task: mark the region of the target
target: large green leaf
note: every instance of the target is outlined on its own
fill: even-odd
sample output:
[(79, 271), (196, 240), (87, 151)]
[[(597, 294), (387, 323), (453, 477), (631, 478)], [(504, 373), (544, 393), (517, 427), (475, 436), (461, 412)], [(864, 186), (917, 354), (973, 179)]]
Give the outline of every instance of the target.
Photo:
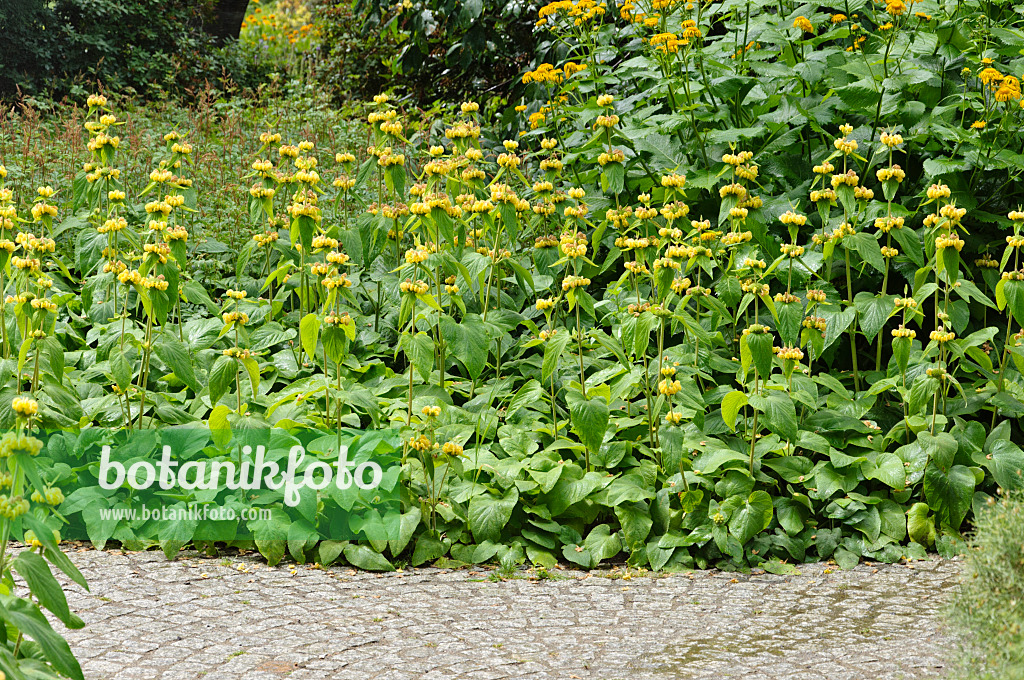
[(50, 366), (50, 373), (56, 379), (58, 384), (63, 384), (65, 365), (64, 348), (60, 341), (55, 337), (51, 336), (46, 338), (42, 341), (42, 348), (39, 348), (44, 352)]
[(543, 497), (544, 503), (552, 517), (556, 517), (572, 505), (584, 499), (606, 482), (606, 477), (603, 473), (591, 472), (584, 474), (580, 467), (573, 465), (568, 466), (550, 492)]
[(918, 434), (918, 441), (922, 448), (928, 455), (930, 460), (944, 470), (948, 469), (952, 465), (959, 446), (957, 440), (949, 433), (943, 432), (933, 435), (925, 430)]
[(748, 459), (747, 455), (730, 448), (713, 448), (703, 453), (693, 460), (692, 467), (694, 474), (711, 474), (727, 463), (732, 462), (737, 462), (746, 463)]
[(1005, 297), (1006, 305), (1019, 326), (1024, 326), (1024, 281), (1008, 280), (1000, 282), (1002, 286), (1002, 292)]
[(583, 567), (589, 569), (597, 567), (603, 560), (612, 558), (618, 554), (622, 548), (620, 540), (617, 534), (611, 534), (609, 525), (603, 524), (594, 528), (581, 544), (568, 544), (563, 547), (563, 555), (566, 559)]
[(928, 504), (938, 517), (954, 529), (958, 529), (971, 505), (976, 482), (974, 474), (970, 469), (962, 465), (954, 465), (946, 472), (933, 462), (929, 462), (925, 469), (924, 480), (924, 493)]
[(722, 419), (729, 428), (734, 431), (737, 417), (740, 409), (748, 403), (747, 395), (743, 391), (733, 390), (726, 395), (723, 400), (721, 406)]
[(885, 262), (881, 252), (880, 246), (875, 236), (869, 232), (861, 231), (846, 237), (843, 242), (857, 252), (863, 260), (880, 272), (885, 272)]
[(248, 521), (248, 527), (253, 533), (253, 537), (258, 550), (268, 562), (269, 566), (274, 566), (282, 560), (285, 554), (288, 529), (291, 523), (291, 519), (282, 509), (274, 508), (269, 519), (264, 518)]
[(316, 351), (319, 338), (319, 333), (321, 322), (318, 316), (313, 313), (309, 313), (304, 316), (300, 322), (300, 341), (303, 349), (307, 356), (312, 358), (316, 357)]
[(57, 670), (75, 680), (84, 680), (83, 673), (68, 644), (59, 634), (55, 632), (40, 610), (30, 601), (19, 599), (11, 599), (4, 605), (0, 603), (0, 617), (38, 643), (43, 655)]
[(424, 332), (419, 332), (414, 334), (404, 333), (401, 337), (399, 343), (400, 348), (405, 352), (407, 358), (415, 369), (420, 375), (424, 382), (429, 381), (434, 364), (434, 343), (431, 337)]
[(560, 359), (562, 359), (566, 348), (571, 338), (569, 333), (565, 329), (561, 329), (555, 336), (548, 339), (544, 345), (544, 353), (542, 367), (542, 379), (545, 384), (548, 383), (551, 376), (557, 366)]
[(746, 499), (742, 499), (736, 508), (732, 512), (729, 522), (729, 531), (736, 539), (742, 545), (759, 533), (767, 529), (771, 522), (773, 515), (773, 506), (771, 496), (763, 490), (757, 490), (750, 494)]
[(196, 393), (201, 391), (202, 387), (196, 377), (188, 350), (185, 344), (170, 334), (163, 334), (155, 344), (154, 350), (158, 357), (173, 371), (175, 376)]
[(452, 355), (464, 365), (470, 377), (475, 380), (479, 378), (486, 366), (490, 341), (485, 324), (478, 314), (468, 314), (459, 322), (447, 315), (442, 316), (440, 320), (441, 333)]
[(653, 523), (648, 506), (645, 502), (623, 503), (615, 507), (615, 513), (619, 520), (627, 548), (630, 550), (639, 544), (644, 544), (651, 530)]
[(219, 401), (230, 389), (234, 382), (239, 369), (239, 363), (232, 357), (223, 355), (218, 357), (210, 371), (208, 384), (211, 405), (216, 406)]
[(650, 334), (658, 324), (658, 318), (649, 311), (644, 311), (636, 320), (634, 340), (634, 348), (635, 354), (639, 357), (646, 354), (650, 341)]
[(751, 406), (761, 412), (764, 416), (764, 424), (773, 432), (779, 435), (783, 440), (792, 441), (797, 439), (798, 431), (795, 406), (792, 399), (788, 394), (774, 390), (766, 390), (764, 395), (750, 395), (748, 399)]
[(240, 359), (242, 365), (245, 369), (249, 379), (253, 396), (255, 397), (259, 395), (260, 370), (259, 365), (255, 358), (251, 356)]
[(111, 369), (111, 375), (122, 392), (125, 392), (132, 382), (133, 374), (132, 368), (123, 352), (115, 352), (111, 356), (109, 361)]
[(792, 346), (797, 346), (799, 343), (799, 338), (801, 323), (804, 318), (804, 304), (800, 301), (777, 304), (778, 322), (778, 329), (783, 343)]
[(13, 560), (13, 567), (25, 580), (32, 594), (38, 599), (39, 603), (50, 611), (63, 623), (70, 628), (75, 629), (84, 627), (84, 622), (70, 611), (63, 589), (51, 573), (49, 566), (41, 556), (31, 551), (23, 551)]
[(1008, 491), (1024, 488), (1024, 454), (1018, 446), (1009, 440), (998, 439), (990, 442), (986, 447), (984, 452), (980, 452), (974, 457), (983, 467), (987, 468), (993, 479), (1001, 488)]
[(809, 511), (803, 504), (789, 498), (784, 498), (780, 497), (775, 499), (774, 506), (776, 515), (780, 524), (788, 535), (793, 536), (797, 535), (804, 529), (805, 521)]
[(531, 378), (519, 389), (509, 402), (505, 412), (508, 419), (520, 410), (526, 408), (543, 409), (546, 395), (542, 385), (535, 378)]
[(197, 304), (202, 304), (212, 314), (219, 314), (220, 310), (216, 304), (211, 300), (204, 287), (198, 282), (194, 280), (189, 280), (182, 286), (182, 294), (186, 302)]
[(421, 521), (422, 513), (420, 508), (413, 506), (408, 512), (401, 514), (400, 525), (400, 529), (398, 537), (390, 540), (388, 546), (392, 555), (400, 555), (412, 539)]
[[(157, 535), (159, 536), (159, 544), (167, 559), (174, 559), (185, 545), (193, 539), (199, 522), (195, 519), (182, 519), (166, 520), (158, 523)], [(179, 510), (184, 510), (184, 506), (179, 506)]]
[(600, 396), (587, 399), (583, 399), (581, 395), (570, 393), (569, 403), (572, 427), (586, 448), (591, 452), (596, 452), (601, 446), (609, 420), (609, 410), (607, 402)]
[(933, 519), (930, 515), (930, 509), (927, 503), (921, 502), (913, 504), (907, 512), (907, 531), (911, 540), (926, 546), (934, 543), (936, 536), (936, 532)]
[(322, 566), (328, 566), (335, 562), (342, 553), (344, 548), (349, 543), (346, 541), (324, 540), (318, 544), (317, 551), (317, 562)]
[(354, 566), (364, 570), (373, 571), (389, 572), (395, 570), (394, 566), (385, 557), (368, 546), (355, 544), (350, 543), (343, 548), (343, 553), (347, 561)]
[(822, 352), (834, 343), (847, 329), (856, 317), (856, 310), (852, 308), (843, 309), (836, 305), (829, 305), (831, 306), (817, 307), (818, 315), (826, 320), (826, 327), (823, 345)]
[(468, 512), (469, 525), (474, 537), (477, 541), (491, 540), (497, 542), (500, 538), (502, 530), (509, 521), (519, 499), (518, 489), (513, 485), (506, 490), (500, 497), (488, 492), (476, 495), (470, 500)]
[(773, 346), (773, 336), (769, 333), (752, 333), (742, 336), (741, 342), (748, 347), (753, 363), (759, 374), (760, 379), (766, 380), (771, 373), (773, 356), (772, 348)]
[(895, 454), (887, 452), (881, 452), (872, 461), (868, 461), (862, 464), (862, 471), (867, 479), (877, 479), (893, 489), (901, 490), (906, 487), (907, 477), (904, 461)]
[(880, 514), (881, 532), (897, 541), (902, 541), (906, 538), (907, 532), (907, 520), (901, 505), (890, 499), (886, 499), (877, 505)]
[(873, 341), (888, 319), (894, 308), (895, 295), (876, 295), (862, 290), (854, 299), (854, 303), (859, 315), (860, 328), (869, 341)]

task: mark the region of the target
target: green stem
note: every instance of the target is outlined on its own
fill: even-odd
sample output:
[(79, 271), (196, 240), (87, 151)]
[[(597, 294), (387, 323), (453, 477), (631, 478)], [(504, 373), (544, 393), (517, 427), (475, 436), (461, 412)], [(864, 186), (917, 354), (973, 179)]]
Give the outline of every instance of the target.
[[(858, 368), (858, 363), (856, 343), (856, 335), (857, 319), (856, 308), (854, 307), (855, 314), (854, 323), (851, 325), (850, 334), (852, 369), (853, 371), (855, 392), (860, 392), (860, 378)], [(849, 249), (844, 246), (845, 261), (846, 267), (846, 278), (848, 298), (848, 304), (853, 307), (853, 294), (851, 269)]]

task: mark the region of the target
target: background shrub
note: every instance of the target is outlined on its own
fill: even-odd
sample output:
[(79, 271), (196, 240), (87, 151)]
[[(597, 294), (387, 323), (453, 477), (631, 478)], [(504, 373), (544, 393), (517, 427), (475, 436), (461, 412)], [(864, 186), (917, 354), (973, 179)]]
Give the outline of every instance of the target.
[(25, 87), (30, 83), (40, 82), (51, 76), (56, 60), (49, 57), (56, 54), (59, 33), (51, 29), (55, 24), (53, 13), (41, 0), (10, 0), (0, 5), (0, 35), (5, 36), (0, 42), (0, 95), (7, 95), (16, 91), (18, 86)]
[(0, 9), (0, 31), (6, 36), (0, 51), (0, 97), (9, 99), (17, 94), (46, 94), (55, 98), (70, 94), (79, 95), (99, 83), (112, 90), (131, 89), (148, 95), (163, 90), (178, 92), (208, 84), (221, 88), (227, 83), (254, 87), (264, 79), (267, 69), (241, 51), (233, 41), (219, 48), (217, 38), (205, 32), (215, 12), (215, 0), (55, 0), (13, 0)]
[(395, 88), (421, 104), (444, 100), (456, 100), (497, 94), (506, 95), (518, 85), (521, 73), (533, 58), (538, 43), (534, 28), (537, 5), (513, 0), (431, 0), (421, 3), (388, 4), (377, 0), (358, 0), (352, 8), (348, 0), (319, 0), (316, 6), (322, 37), (322, 49), (326, 57), (322, 72), (325, 80), (341, 94), (371, 96), (386, 88)]
[(350, 2), (331, 0), (318, 0), (314, 8), (318, 33), (317, 49), (321, 55), (317, 69), (319, 81), (327, 87), (335, 99), (357, 98), (368, 97), (383, 90), (391, 75), (391, 67), (385, 64), (398, 48), (397, 33), (390, 31), (364, 31), (359, 19)]

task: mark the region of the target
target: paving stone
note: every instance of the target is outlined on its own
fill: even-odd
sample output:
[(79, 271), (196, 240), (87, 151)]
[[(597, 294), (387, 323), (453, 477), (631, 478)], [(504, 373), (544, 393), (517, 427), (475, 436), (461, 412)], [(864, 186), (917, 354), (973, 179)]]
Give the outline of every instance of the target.
[(65, 580), (70, 606), (88, 623), (84, 629), (63, 632), (80, 659), (88, 680), (278, 680), (282, 678), (346, 680), (722, 680), (918, 680), (940, 677), (954, 646), (941, 614), (960, 572), (957, 561), (933, 559), (908, 565), (861, 565), (847, 572), (822, 564), (800, 565), (800, 575), (734, 574), (711, 571), (614, 579), (609, 572), (554, 571), (558, 578), (538, 581), (524, 573), (505, 581), (489, 580), (493, 572), (420, 569), (385, 575), (353, 572), (350, 568), (313, 569), (300, 566), (293, 577), (287, 568), (270, 568), (253, 558), (205, 559), (189, 552), (170, 562), (159, 552), (127, 553), (86, 550), (69, 554), (91, 584), (89, 593)]

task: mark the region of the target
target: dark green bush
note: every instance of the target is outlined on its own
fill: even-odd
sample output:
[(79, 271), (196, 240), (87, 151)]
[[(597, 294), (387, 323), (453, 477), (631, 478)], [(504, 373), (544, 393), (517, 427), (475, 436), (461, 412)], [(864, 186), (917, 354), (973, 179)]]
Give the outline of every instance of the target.
[(428, 0), (417, 4), (388, 3), (381, 0), (358, 0), (351, 9), (349, 0), (318, 0), (317, 13), (325, 58), (322, 70), (325, 81), (343, 95), (373, 95), (385, 88), (394, 88), (422, 104), (480, 97), (486, 94), (507, 94), (520, 83), (519, 76), (533, 59), (537, 44), (534, 27), (537, 5), (510, 0)]
[(17, 91), (18, 87), (33, 89), (34, 83), (43, 82), (52, 76), (57, 59), (51, 58), (57, 54), (60, 32), (56, 30), (56, 21), (52, 11), (42, 0), (8, 0), (0, 5), (0, 34), (3, 38), (0, 42), (0, 95), (8, 95)]
[(987, 508), (978, 512), (975, 518), (976, 530), (967, 554), (962, 584), (954, 603), (953, 620), (962, 632), (968, 653), (963, 656), (963, 671), (967, 677), (990, 680), (1024, 677), (1024, 496), (1015, 494), (995, 501)]
[(9, 98), (21, 94), (46, 94), (55, 98), (68, 94), (79, 95), (99, 84), (114, 90), (132, 89), (146, 95), (159, 91), (182, 92), (208, 83), (219, 87), (227, 82), (249, 87), (263, 79), (235, 42), (220, 48), (204, 29), (214, 9), (214, 0), (21, 0), (11, 0), (0, 8), (0, 32), (6, 37), (0, 49), (0, 97)]
[(397, 34), (392, 31), (364, 31), (350, 1), (316, 0), (314, 7), (319, 39), (318, 48), (320, 52), (317, 69), (318, 80), (327, 87), (335, 98), (340, 100), (351, 97), (368, 98), (384, 90), (391, 77), (391, 67), (385, 64), (391, 56), (396, 53), (398, 42)]

